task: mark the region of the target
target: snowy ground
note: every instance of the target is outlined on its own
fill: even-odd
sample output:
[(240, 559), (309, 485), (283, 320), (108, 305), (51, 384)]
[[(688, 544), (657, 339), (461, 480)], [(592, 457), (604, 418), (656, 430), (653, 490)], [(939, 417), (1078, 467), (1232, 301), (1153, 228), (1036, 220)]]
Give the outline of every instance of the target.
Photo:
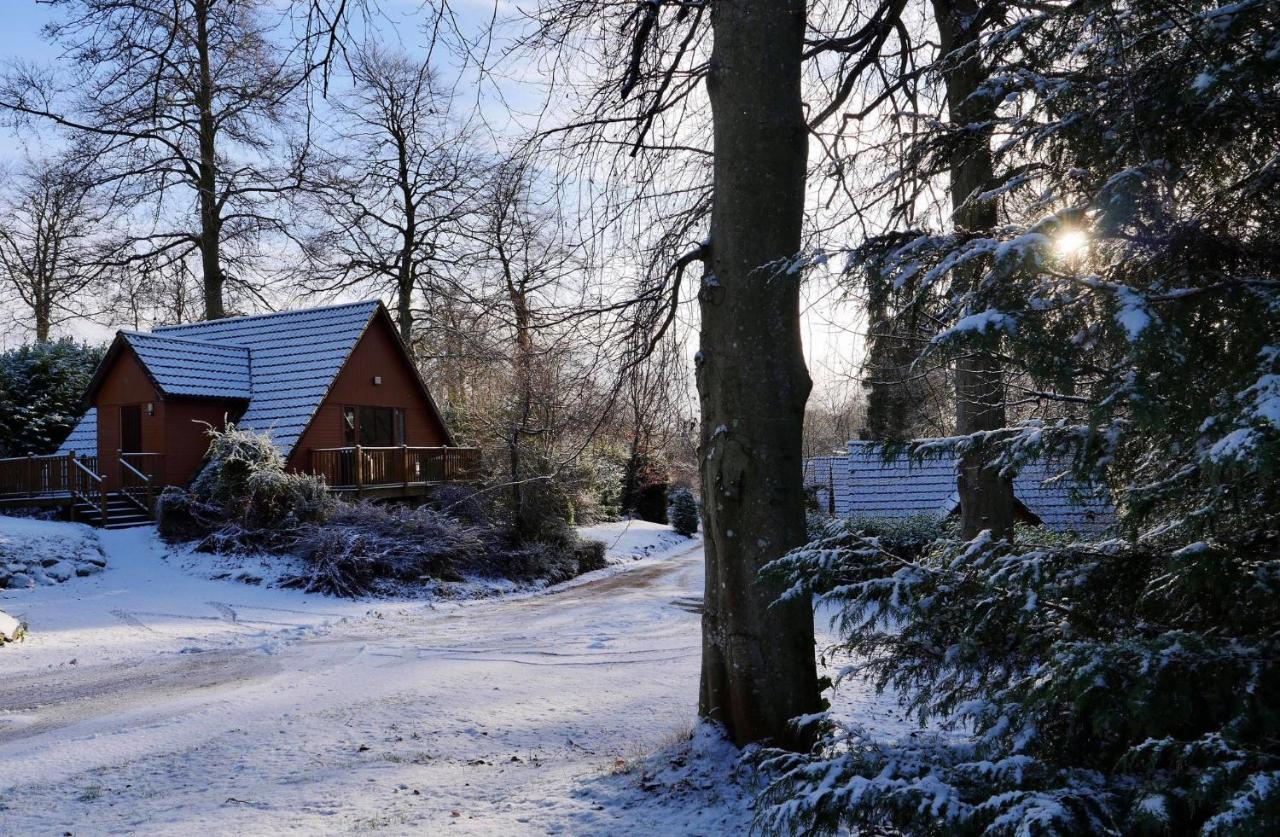
[[(453, 833), (458, 834), (728, 834), (747, 830), (749, 790), (734, 782), (732, 751), (704, 738), (693, 742), (704, 758), (644, 758), (688, 736), (696, 699), (702, 562), (700, 543), (641, 525), (618, 524), (584, 533), (611, 542), (614, 558), (648, 554), (540, 593), (466, 602), (346, 601), (196, 576), (166, 554), (149, 529), (100, 533), (108, 570), (53, 587), (0, 592), (0, 608), (30, 624), (30, 638), (0, 651), (0, 832), (11, 834)], [(840, 697), (852, 713), (894, 724), (885, 702), (853, 689)]]

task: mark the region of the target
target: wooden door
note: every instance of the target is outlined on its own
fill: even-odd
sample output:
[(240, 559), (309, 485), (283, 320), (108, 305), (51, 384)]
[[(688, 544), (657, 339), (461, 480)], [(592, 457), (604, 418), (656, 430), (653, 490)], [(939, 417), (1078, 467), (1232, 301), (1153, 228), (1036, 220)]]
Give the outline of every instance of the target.
[(120, 407), (120, 451), (127, 453), (142, 452), (141, 409), (140, 405), (128, 405)]

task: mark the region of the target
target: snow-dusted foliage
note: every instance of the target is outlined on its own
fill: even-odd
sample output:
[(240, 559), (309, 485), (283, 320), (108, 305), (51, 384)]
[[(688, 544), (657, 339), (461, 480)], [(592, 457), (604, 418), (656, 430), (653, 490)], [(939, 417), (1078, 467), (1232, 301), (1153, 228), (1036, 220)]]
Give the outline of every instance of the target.
[(667, 513), (668, 522), (677, 533), (687, 536), (691, 536), (698, 531), (699, 523), (699, 511), (697, 502), (692, 492), (687, 488), (681, 487), (671, 491), (668, 498), (669, 502)]
[(391, 592), (398, 585), (435, 581), (462, 581), (474, 578), (500, 578), (521, 582), (541, 580), (556, 583), (605, 566), (603, 543), (576, 539), (566, 545), (537, 542), (517, 542), (509, 530), (486, 523), (469, 524), (434, 508), (341, 503), (326, 521), (302, 527), (295, 550), (305, 569), (286, 581), (286, 585), (334, 595), (354, 596), (384, 590)]
[[(896, 233), (855, 254), (884, 282), (913, 287), (940, 322), (926, 358), (946, 361), (979, 346), (997, 347), (1031, 398), (1053, 405), (1052, 417), (931, 447), (981, 446), (1007, 464), (1047, 450), (1073, 460), (1080, 474), (1106, 483), (1118, 503), (1123, 537), (1097, 544), (1022, 536), (1014, 544), (936, 540), (921, 550), (863, 526), (835, 527), (775, 565), (795, 596), (813, 593), (837, 607), (843, 645), (861, 661), (855, 669), (898, 691), (912, 715), (930, 730), (905, 740), (881, 741), (856, 727), (830, 721), (814, 753), (775, 755), (759, 823), (773, 833), (869, 826), (948, 834), (1262, 834), (1280, 831), (1280, 485), (1280, 162), (1280, 21), (1273, 2), (1116, 4), (1090, 1), (1033, 7), (986, 27), (980, 52), (991, 76), (978, 94), (1001, 103), (995, 125), (921, 124), (905, 172), (945, 173), (957, 130), (991, 130), (998, 184), (969, 200), (997, 202), (1001, 226), (980, 232)], [(950, 280), (962, 266), (981, 278), (953, 295)]]
[(303, 525), (324, 520), (335, 508), (322, 479), (313, 475), (287, 472), (283, 456), (267, 435), (230, 426), (223, 430), (209, 428), (210, 446), (206, 463), (188, 490), (170, 487), (161, 495), (156, 509), (161, 531), (168, 537), (200, 539), (202, 548), (214, 551), (232, 551), (257, 548), (286, 549), (294, 544)]
[(92, 347), (66, 339), (21, 346), (0, 354), (0, 458), (53, 452), (68, 434), (82, 411), (82, 398), (92, 374), (103, 355), (102, 347)]
[(542, 539), (517, 539), (511, 529), (486, 518), (486, 506), (474, 493), (458, 487), (439, 493), (432, 505), (416, 508), (340, 502), (329, 496), (323, 480), (313, 475), (287, 472), (285, 460), (266, 435), (230, 426), (225, 430), (210, 429), (209, 459), (188, 490), (169, 488), (161, 495), (157, 508), (161, 533), (171, 540), (195, 541), (199, 550), (223, 553), (262, 553), (292, 556), (298, 560), (299, 572), (285, 574), (284, 584), (309, 591), (346, 596), (395, 591), (404, 585), (433, 581), (459, 581), (473, 577), (499, 578), (520, 582), (559, 581), (605, 566), (604, 544), (579, 539), (571, 528), (546, 529)]
[(107, 563), (100, 542), (93, 529), (80, 525), (50, 522), (4, 516), (0, 518), (0, 590), (19, 590), (62, 583), (102, 572)]

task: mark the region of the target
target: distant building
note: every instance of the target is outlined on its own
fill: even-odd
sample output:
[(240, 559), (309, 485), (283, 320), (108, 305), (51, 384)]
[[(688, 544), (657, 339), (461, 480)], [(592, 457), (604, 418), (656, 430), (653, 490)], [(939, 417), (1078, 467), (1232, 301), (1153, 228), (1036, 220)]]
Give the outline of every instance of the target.
[(384, 305), (371, 301), (157, 328), (151, 332), (119, 331), (84, 395), (86, 411), (55, 456), (0, 460), (0, 505), (64, 504), (85, 521), (124, 526), (148, 519), (163, 485), (185, 486), (202, 467), (209, 445), (208, 429), (229, 423), (268, 435), (292, 471), (322, 475), (331, 491), (369, 498), (423, 497), (434, 484), (472, 479), (478, 473), (480, 451), (456, 446), (448, 427), (408, 354)]
[[(865, 441), (849, 441), (847, 454), (810, 458), (805, 464), (805, 483), (824, 512), (840, 518), (898, 518), (921, 515), (943, 518), (960, 512), (957, 482), (957, 456), (913, 461), (904, 452), (886, 458), (884, 443)], [(1068, 531), (1087, 536), (1100, 535), (1115, 522), (1114, 509), (1104, 489), (1073, 480), (1067, 467), (1056, 467), (1046, 460), (1027, 463), (1013, 479), (1017, 519), (1059, 531)]]

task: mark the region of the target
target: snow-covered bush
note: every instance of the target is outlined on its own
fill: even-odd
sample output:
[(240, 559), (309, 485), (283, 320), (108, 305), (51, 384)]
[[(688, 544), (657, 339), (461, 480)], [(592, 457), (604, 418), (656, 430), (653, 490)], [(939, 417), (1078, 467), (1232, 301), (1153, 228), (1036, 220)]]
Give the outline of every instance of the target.
[(668, 522), (677, 533), (687, 536), (691, 536), (698, 531), (699, 523), (699, 511), (697, 502), (689, 488), (680, 487), (672, 490), (669, 494), (669, 505), (667, 511)]
[(23, 345), (0, 354), (0, 458), (53, 452), (68, 434), (83, 411), (82, 399), (90, 378), (104, 354), (104, 347), (93, 347), (67, 339)]
[(367, 503), (341, 504), (325, 522), (308, 526), (299, 538), (296, 551), (306, 565), (307, 571), (287, 583), (311, 591), (350, 596), (369, 592), (380, 579), (408, 582), (430, 579), (456, 581), (462, 579), (465, 571), (481, 561), (488, 547), (485, 529), (464, 524), (457, 519), (426, 506), (413, 509), (401, 506), (381, 506)]
[(489, 525), (470, 525), (426, 505), (418, 508), (361, 503), (340, 505), (326, 521), (304, 527), (295, 550), (307, 569), (287, 581), (287, 585), (334, 595), (353, 596), (376, 591), (389, 584), (431, 581), (461, 581), (471, 577), (504, 578), (517, 581), (543, 580), (557, 582), (604, 566), (604, 545), (593, 541), (576, 541), (570, 544), (516, 543), (506, 530)]
[(173, 540), (199, 540), (201, 549), (224, 552), (260, 549), (289, 549), (296, 541), (301, 526), (324, 520), (336, 507), (320, 476), (287, 472), (284, 458), (266, 435), (229, 426), (224, 430), (209, 428), (210, 446), (206, 462), (189, 489), (167, 488), (157, 500), (157, 518), (161, 534)]
[[(1280, 362), (1280, 174), (1274, 147), (1280, 128), (1280, 36), (1272, 2), (1127, 4), (1122, 15), (1101, 0), (1083, 0), (984, 19), (974, 59), (990, 76), (975, 96), (998, 102), (992, 190), (968, 199), (993, 204), (1000, 222), (990, 228), (923, 234), (907, 225), (855, 255), (855, 263), (897, 288), (912, 288), (943, 326), (917, 368), (935, 368), (973, 352), (998, 350), (1014, 390), (1049, 406), (1034, 420), (942, 444), (982, 448), (999, 467), (1046, 453), (1072, 461), (1078, 476), (1106, 484), (1117, 501), (1123, 538), (1088, 544), (1020, 532), (1013, 543), (938, 539), (915, 555), (894, 541), (853, 531), (822, 538), (774, 565), (794, 596), (816, 595), (839, 610), (840, 645), (855, 661), (846, 671), (898, 692), (912, 718), (934, 731), (896, 740), (832, 718), (814, 752), (768, 756), (773, 779), (757, 812), (762, 831), (783, 833), (885, 828), (937, 834), (1270, 834), (1280, 832)], [(918, 122), (898, 171), (945, 174), (955, 160), (954, 126)], [(910, 186), (891, 177), (893, 196)]]
[(102, 572), (107, 563), (97, 533), (88, 527), (63, 523), (6, 517), (0, 517), (0, 590), (19, 589), (59, 584)]

